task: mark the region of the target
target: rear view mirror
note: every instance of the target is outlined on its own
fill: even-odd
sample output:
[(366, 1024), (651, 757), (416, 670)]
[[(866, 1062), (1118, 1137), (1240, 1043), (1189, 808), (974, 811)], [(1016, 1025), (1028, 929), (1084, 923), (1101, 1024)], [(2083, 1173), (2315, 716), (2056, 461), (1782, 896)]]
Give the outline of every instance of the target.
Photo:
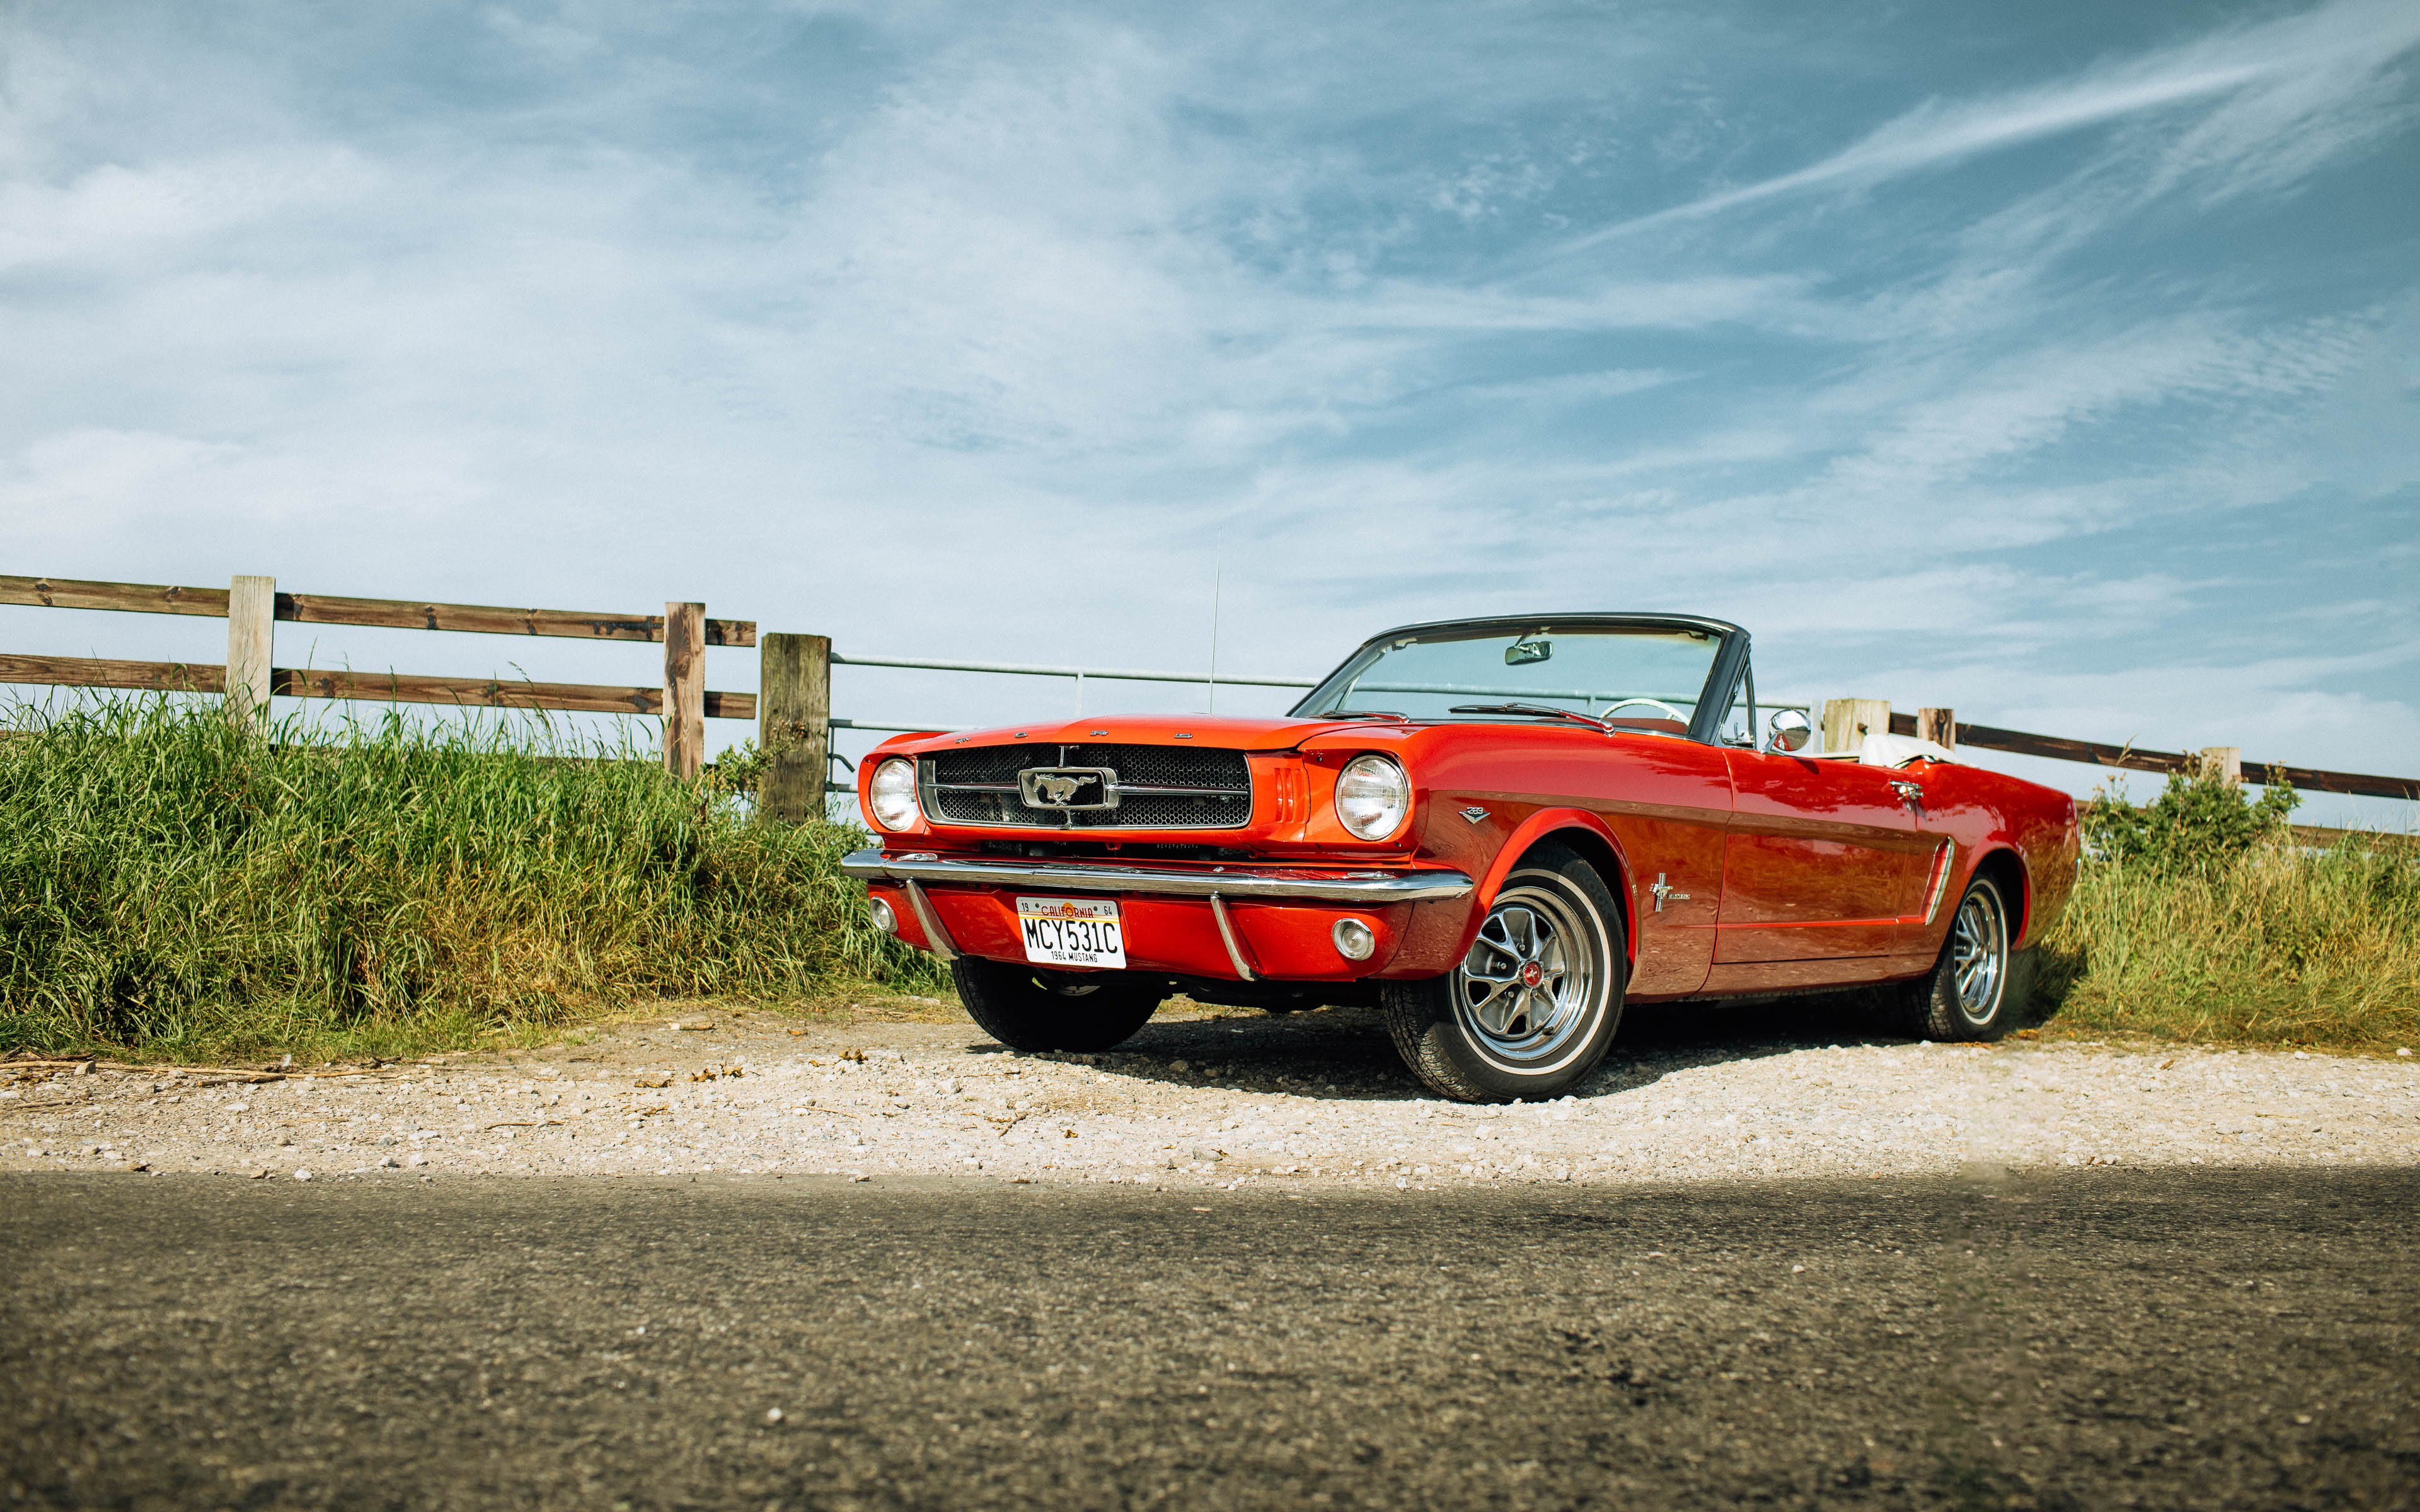
[(1515, 666), (1545, 661), (1551, 657), (1551, 641), (1547, 640), (1523, 638), (1508, 647), (1503, 656), (1507, 666)]
[(1767, 749), (1773, 751), (1793, 754), (1807, 746), (1812, 735), (1812, 728), (1806, 715), (1797, 710), (1785, 708), (1775, 711), (1768, 724)]

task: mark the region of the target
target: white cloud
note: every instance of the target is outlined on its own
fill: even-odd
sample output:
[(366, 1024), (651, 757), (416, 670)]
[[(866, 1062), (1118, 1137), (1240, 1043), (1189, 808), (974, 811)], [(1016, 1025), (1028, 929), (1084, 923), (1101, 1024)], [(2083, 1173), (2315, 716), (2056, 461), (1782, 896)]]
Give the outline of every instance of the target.
[[(1943, 677), (1993, 644), (2027, 659), (1966, 697), (2022, 701), (2122, 624), (2147, 666), (2175, 660), (2215, 569), (2185, 559), (2194, 522), (2341, 478), (2377, 496), (2420, 476), (2392, 288), (2288, 305), (2248, 266), (2219, 283), (2073, 270), (2150, 195), (2248, 216), (2323, 166), (2361, 161), (2409, 114), (2381, 56), (2400, 15), (2341, 5), (1905, 116), (1779, 187), (1856, 186), (1870, 197), (1855, 224), (1792, 225), (1672, 252), (1643, 237), (1538, 271), (1551, 215), (1617, 219), (1687, 174), (1718, 170), (1745, 132), (1817, 137), (1755, 70), (1799, 67), (1722, 18), (1639, 16), (1617, 28), (1441, 7), (1419, 26), (1333, 26), (1299, 16), (803, 8), (813, 25), (850, 25), (846, 48), (774, 12), (726, 36), (716, 14), (582, 5), (511, 10), (390, 54), (343, 28), (191, 33), (169, 8), (103, 48), (39, 38), (12, 56), (0, 107), (0, 342), (34, 359), (0, 366), (0, 540), (32, 570), (194, 582), (261, 569), (321, 591), (613, 607), (683, 595), (877, 651), (1198, 666), (1205, 652), (1210, 552), (1225, 541), (1227, 666), (1316, 671), (1377, 625), (1466, 610), (1632, 603), (1728, 611), (1804, 655), (1882, 664), (1914, 643)], [(1976, 217), (1951, 224), (1893, 181), (2017, 140), (2059, 146), (2051, 176), (1969, 184)], [(2166, 552), (2101, 561), (2089, 543), (2162, 517), (2185, 521)], [(982, 702), (1016, 693), (905, 678), (865, 696)], [(1674, 90), (1688, 101), (1693, 143), (1658, 155)], [(2082, 120), (2140, 125), (2096, 136), (2060, 137)], [(533, 675), (617, 676), (565, 659)]]

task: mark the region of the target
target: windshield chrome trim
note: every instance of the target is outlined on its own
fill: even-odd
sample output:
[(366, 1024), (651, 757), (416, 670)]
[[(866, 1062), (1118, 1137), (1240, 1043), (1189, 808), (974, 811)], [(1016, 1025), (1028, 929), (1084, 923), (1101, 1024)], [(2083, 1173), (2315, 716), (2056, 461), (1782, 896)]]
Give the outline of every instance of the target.
[[(1609, 611), (1587, 611), (1571, 613), (1540, 613), (1428, 622), (1398, 626), (1367, 639), (1314, 684), (1309, 693), (1289, 711), (1290, 717), (1311, 719), (1327, 717), (1311, 707), (1318, 695), (1367, 652), (1390, 640), (1437, 638), (1439, 631), (1467, 631), (1471, 640), (1497, 634), (1529, 634), (1543, 627), (1695, 631), (1714, 635), (1719, 640), (1704, 683), (1699, 689), (1686, 738), (1701, 744), (1716, 745), (1728, 697), (1747, 655), (1749, 632), (1735, 624), (1703, 616)], [(1433, 716), (1406, 716), (1413, 722), (1463, 722), (1439, 720)]]

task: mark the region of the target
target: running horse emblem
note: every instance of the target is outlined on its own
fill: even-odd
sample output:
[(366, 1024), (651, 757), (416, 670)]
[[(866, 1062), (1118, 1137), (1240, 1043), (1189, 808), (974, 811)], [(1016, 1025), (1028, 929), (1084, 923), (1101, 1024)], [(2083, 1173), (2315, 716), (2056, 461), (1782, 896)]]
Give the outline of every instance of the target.
[[(1062, 768), (1039, 767), (1027, 769), (1017, 774), (1019, 795), (1028, 806), (1064, 810), (1078, 809), (1116, 808), (1115, 772), (1107, 768)], [(1090, 802), (1082, 797), (1089, 790)]]
[(1033, 785), (1037, 795), (1044, 802), (1058, 806), (1068, 805), (1083, 784), (1092, 779), (1073, 776), (1041, 776), (1034, 779)]

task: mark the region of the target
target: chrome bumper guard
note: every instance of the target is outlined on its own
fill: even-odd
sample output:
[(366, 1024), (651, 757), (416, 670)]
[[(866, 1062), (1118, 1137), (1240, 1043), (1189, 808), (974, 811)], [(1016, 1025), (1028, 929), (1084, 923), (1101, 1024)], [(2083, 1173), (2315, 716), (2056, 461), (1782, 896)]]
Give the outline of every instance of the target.
[(908, 884), (968, 884), (1120, 894), (1150, 894), (1228, 899), (1296, 899), (1379, 905), (1397, 903), (1446, 901), (1465, 897), (1475, 888), (1471, 877), (1452, 870), (1342, 872), (1275, 867), (1225, 867), (1185, 870), (1091, 865), (990, 857), (945, 857), (934, 853), (886, 854), (867, 849), (845, 856), (840, 866), (845, 874), (865, 881)]

